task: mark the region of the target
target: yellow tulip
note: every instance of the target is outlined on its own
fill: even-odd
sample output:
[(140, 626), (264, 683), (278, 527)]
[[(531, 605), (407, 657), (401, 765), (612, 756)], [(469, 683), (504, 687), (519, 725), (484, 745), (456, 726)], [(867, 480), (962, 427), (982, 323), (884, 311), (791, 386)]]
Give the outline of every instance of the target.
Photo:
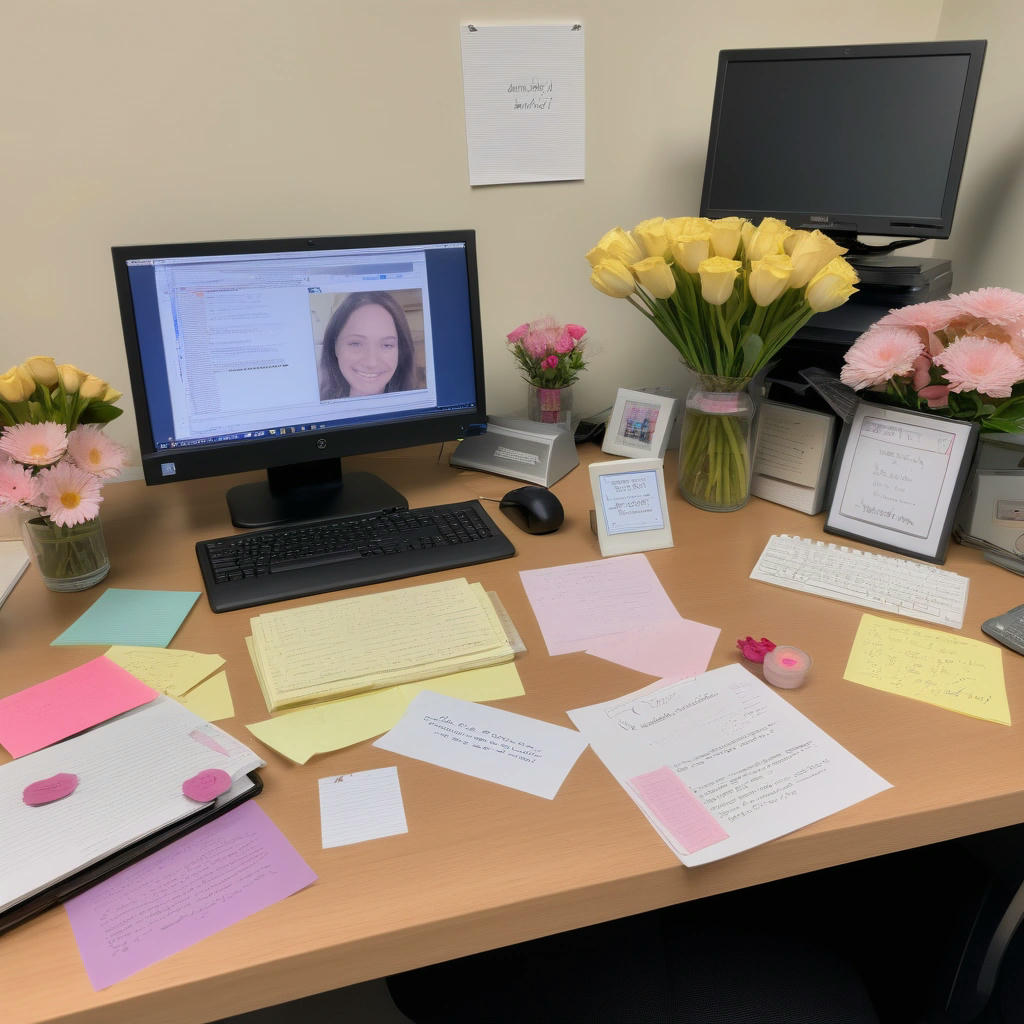
[(631, 234), (620, 227), (616, 227), (605, 234), (587, 255), (588, 260), (594, 268), (600, 263), (602, 259), (610, 258), (618, 260), (628, 266), (643, 259), (646, 255)]
[(710, 221), (711, 243), (711, 249), (715, 256), (731, 260), (735, 255), (740, 243), (743, 226), (747, 221), (738, 217), (726, 217)]
[(106, 382), (99, 378), (91, 374), (87, 374), (82, 381), (79, 388), (79, 392), (82, 398), (91, 399), (101, 398), (105, 392), (108, 386)]
[(810, 282), (813, 277), (833, 259), (844, 254), (846, 250), (820, 231), (814, 230), (796, 242), (790, 255), (793, 262), (793, 276), (791, 280), (791, 287), (802, 287)]
[(632, 294), (635, 290), (634, 279), (627, 265), (618, 259), (606, 258), (593, 268), (590, 279), (593, 286), (605, 294), (617, 298), (624, 298)]
[(738, 261), (718, 256), (713, 256), (701, 262), (698, 268), (701, 284), (702, 295), (705, 301), (711, 305), (719, 306), (726, 302), (733, 292), (736, 279), (743, 265)]
[(671, 268), (662, 256), (652, 256), (632, 265), (631, 269), (636, 279), (650, 295), (657, 299), (667, 299), (676, 291), (676, 281)]
[(665, 219), (660, 217), (643, 220), (633, 228), (632, 235), (640, 244), (648, 257), (663, 257), (668, 249), (668, 239), (665, 233)]
[(760, 223), (744, 240), (744, 248), (746, 259), (750, 261), (759, 260), (768, 255), (775, 255), (784, 253), (783, 239), (790, 231), (789, 227), (782, 221), (775, 218), (765, 217)]
[(670, 246), (670, 252), (676, 263), (689, 273), (694, 274), (698, 272), (699, 264), (710, 256), (711, 235), (709, 231), (697, 234), (683, 234), (674, 239)]
[(31, 387), (27, 386), (25, 376), (16, 365), (0, 376), (0, 399), (13, 403), (25, 401), (35, 391), (35, 382), (31, 381)]
[(670, 243), (686, 236), (700, 235), (707, 234), (710, 238), (711, 222), (708, 218), (686, 216), (667, 219), (664, 226), (666, 235)]
[(786, 254), (772, 254), (752, 262), (748, 285), (751, 296), (757, 306), (769, 306), (787, 290), (792, 273), (792, 262)]
[(85, 374), (72, 364), (59, 364), (57, 367), (58, 378), (65, 391), (69, 393), (74, 393), (78, 391), (82, 380)]
[(106, 403), (113, 403), (122, 397), (122, 393), (112, 387), (108, 386), (107, 387), (102, 397), (102, 401)]
[(843, 258), (835, 257), (813, 277), (806, 287), (805, 296), (807, 303), (816, 313), (825, 312), (840, 306), (857, 290), (854, 286), (859, 280), (855, 272)]
[(29, 373), (36, 382), (47, 387), (53, 387), (57, 382), (57, 370), (54, 358), (47, 356), (32, 356), (21, 365)]

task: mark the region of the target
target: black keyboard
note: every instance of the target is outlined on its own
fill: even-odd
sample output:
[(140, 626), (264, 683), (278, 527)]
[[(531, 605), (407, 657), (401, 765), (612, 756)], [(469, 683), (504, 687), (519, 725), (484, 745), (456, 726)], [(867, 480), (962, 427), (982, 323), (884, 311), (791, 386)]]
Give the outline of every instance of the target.
[(476, 500), (416, 509), (401, 509), (270, 528), (196, 543), (196, 551), (211, 609), (220, 612), (471, 565), (513, 556), (515, 549)]

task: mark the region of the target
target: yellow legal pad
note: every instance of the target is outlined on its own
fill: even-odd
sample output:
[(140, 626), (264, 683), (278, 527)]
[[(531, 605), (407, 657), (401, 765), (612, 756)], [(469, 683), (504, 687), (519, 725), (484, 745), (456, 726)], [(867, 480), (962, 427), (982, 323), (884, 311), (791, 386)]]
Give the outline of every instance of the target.
[(261, 614), (250, 619), (251, 635), (246, 642), (269, 711), (508, 662), (515, 655), (492, 603), (481, 584), (456, 579)]
[(887, 692), (902, 695), (969, 716), (1007, 725), (1011, 724), (1000, 651), (996, 646), (958, 635), (863, 614), (844, 674), (846, 680)]

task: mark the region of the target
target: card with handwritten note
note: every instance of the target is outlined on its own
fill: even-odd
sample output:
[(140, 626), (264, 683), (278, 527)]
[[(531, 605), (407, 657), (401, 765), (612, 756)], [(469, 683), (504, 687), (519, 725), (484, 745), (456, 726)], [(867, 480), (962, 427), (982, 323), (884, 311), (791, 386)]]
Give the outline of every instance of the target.
[(423, 691), (416, 696), (399, 723), (373, 745), (380, 748), (549, 799), (553, 799), (587, 743), (585, 738), (572, 729), (429, 691)]
[(997, 646), (959, 635), (864, 614), (861, 619), (844, 674), (848, 681), (922, 701), (969, 716), (1007, 725), (1011, 724), (1000, 651)]

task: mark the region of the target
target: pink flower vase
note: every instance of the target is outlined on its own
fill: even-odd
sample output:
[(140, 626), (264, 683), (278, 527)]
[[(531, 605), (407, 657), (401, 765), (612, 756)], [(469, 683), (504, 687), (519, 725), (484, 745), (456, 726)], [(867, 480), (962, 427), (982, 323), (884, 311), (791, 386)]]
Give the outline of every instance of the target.
[(573, 387), (546, 388), (528, 384), (528, 418), (536, 422), (547, 423), (566, 423), (572, 430), (573, 418)]

